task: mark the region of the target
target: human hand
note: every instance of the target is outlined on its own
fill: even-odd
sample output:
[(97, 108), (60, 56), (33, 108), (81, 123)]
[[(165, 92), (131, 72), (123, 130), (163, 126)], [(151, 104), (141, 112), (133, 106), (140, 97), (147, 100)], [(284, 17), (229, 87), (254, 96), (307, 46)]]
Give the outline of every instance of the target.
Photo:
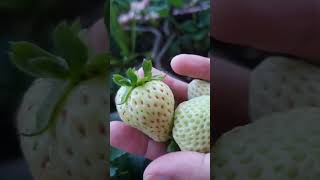
[[(210, 153), (206, 154), (194, 152), (183, 151), (171, 153), (166, 153), (166, 144), (155, 142), (138, 130), (121, 122), (114, 121), (110, 123), (110, 144), (115, 147), (134, 154), (143, 156), (154, 161), (147, 167), (144, 173), (144, 179), (151, 180), (160, 180), (164, 179), (179, 180), (210, 180)], [(210, 80), (210, 59), (194, 55), (178, 55), (172, 59), (171, 64), (172, 69), (178, 74), (188, 76), (199, 79)], [(174, 94), (177, 102), (185, 101), (187, 97), (187, 83), (181, 81), (173, 78), (167, 75), (163, 81), (170, 87)], [(154, 70), (155, 74), (163, 73), (155, 69)]]
[[(233, 0), (215, 0), (211, 5), (211, 36), (218, 40), (229, 43), (247, 46), (271, 52), (284, 53), (290, 55), (296, 56), (309, 62), (320, 64), (320, 54), (318, 48), (318, 44), (320, 40), (320, 24), (318, 23), (320, 19), (320, 9), (319, 2), (315, 0), (307, 1), (299, 1), (285, 0), (281, 1), (275, 0), (263, 1), (265, 2), (248, 0), (241, 1)], [(235, 65), (221, 58), (214, 59), (213, 79), (215, 90), (213, 95), (215, 111), (215, 126), (219, 135), (237, 126), (245, 124), (249, 122), (248, 108), (250, 71)]]
[(211, 35), (217, 39), (226, 42), (248, 46), (272, 52), (277, 52), (284, 53), (300, 57), (309, 61), (320, 64), (320, 55), (318, 47), (320, 40), (320, 23), (318, 23), (320, 19), (320, 2), (316, 0), (302, 1), (283, 0), (281, 1), (276, 0), (260, 1), (245, 0), (241, 1), (233, 0), (215, 0), (211, 5)]

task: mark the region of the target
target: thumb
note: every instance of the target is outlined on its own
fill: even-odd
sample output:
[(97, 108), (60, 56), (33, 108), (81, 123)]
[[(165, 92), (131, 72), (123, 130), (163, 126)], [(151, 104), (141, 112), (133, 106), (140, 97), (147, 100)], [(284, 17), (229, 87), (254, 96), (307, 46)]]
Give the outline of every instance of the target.
[(205, 154), (194, 152), (176, 152), (174, 153), (170, 153), (166, 155), (160, 157), (152, 162), (146, 169), (144, 173), (144, 179), (147, 180), (210, 180), (210, 154)]

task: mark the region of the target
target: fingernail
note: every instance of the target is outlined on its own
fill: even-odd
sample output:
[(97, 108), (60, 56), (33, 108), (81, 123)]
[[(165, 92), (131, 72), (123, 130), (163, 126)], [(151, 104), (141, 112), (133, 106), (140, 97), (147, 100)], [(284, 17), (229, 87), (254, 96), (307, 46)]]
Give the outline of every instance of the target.
[(147, 176), (147, 177), (143, 179), (145, 180), (171, 180), (171, 178), (167, 176)]

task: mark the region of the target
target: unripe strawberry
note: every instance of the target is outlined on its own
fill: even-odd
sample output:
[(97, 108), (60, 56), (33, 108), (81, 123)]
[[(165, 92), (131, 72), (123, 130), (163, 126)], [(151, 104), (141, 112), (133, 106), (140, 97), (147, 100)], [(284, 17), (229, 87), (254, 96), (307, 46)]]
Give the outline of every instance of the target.
[(106, 163), (107, 157), (107, 120), (109, 108), (109, 99), (107, 83), (107, 54), (105, 53), (92, 57), (89, 56), (88, 49), (78, 36), (78, 24), (74, 24), (70, 27), (63, 23), (58, 26), (54, 32), (54, 44), (59, 56), (54, 55), (33, 44), (26, 42), (16, 42), (11, 44), (11, 60), (19, 69), (37, 78), (25, 94), (17, 115), (17, 126), (20, 136), (21, 147), (28, 164), (33, 177), (37, 180), (103, 180), (108, 176)]
[(263, 62), (252, 72), (250, 86), (250, 115), (253, 121), (258, 119), (273, 112), (284, 112), (295, 108), (314, 107), (320, 107), (320, 67), (299, 60), (295, 60), (284, 57), (270, 57)]
[(144, 74), (144, 78), (138, 78), (134, 69), (129, 69), (127, 73), (129, 80), (119, 75), (114, 75), (114, 81), (121, 86), (117, 93), (115, 100), (118, 113), (123, 121), (133, 127), (138, 129), (157, 142), (165, 142), (170, 138), (174, 109), (174, 97), (172, 91), (165, 83), (161, 81), (163, 77), (150, 75), (152, 66), (151, 61), (144, 61), (143, 66)]
[(190, 99), (201, 96), (205, 95), (209, 95), (210, 97), (210, 83), (209, 83), (206, 81), (201, 80), (197, 79), (193, 79), (188, 85), (188, 99)]
[(178, 105), (177, 109), (175, 110), (174, 121), (174, 125), (172, 133), (175, 141), (177, 143), (181, 150), (195, 151), (204, 153), (208, 153), (210, 150), (210, 96), (200, 96), (184, 102)]
[(298, 109), (291, 111), (278, 113), (274, 113), (250, 124), (242, 127), (238, 127), (224, 134), (213, 147), (213, 174), (213, 178), (219, 180), (225, 180), (229, 179), (236, 180), (254, 179), (265, 180), (288, 180), (295, 179), (299, 180), (314, 179), (319, 179), (319, 171), (320, 164), (319, 147), (320, 133), (319, 129), (320, 123), (320, 109)]

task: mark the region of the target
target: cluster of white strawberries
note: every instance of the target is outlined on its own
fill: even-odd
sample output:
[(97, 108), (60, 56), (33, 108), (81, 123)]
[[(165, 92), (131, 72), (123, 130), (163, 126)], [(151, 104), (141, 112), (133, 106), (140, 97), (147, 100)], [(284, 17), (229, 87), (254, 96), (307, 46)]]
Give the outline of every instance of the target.
[(210, 151), (210, 85), (208, 82), (200, 80), (193, 80), (188, 86), (188, 100), (181, 103), (175, 108), (175, 104), (174, 95), (168, 85), (162, 81), (164, 77), (160, 76), (153, 76), (151, 71), (152, 67), (152, 64), (150, 60), (144, 60), (142, 67), (144, 71), (144, 77), (138, 77), (134, 69), (129, 69), (127, 72), (127, 78), (116, 74), (113, 79), (117, 84), (121, 86), (117, 93), (115, 100), (119, 115), (123, 121), (133, 127), (138, 129), (157, 142), (165, 142), (173, 138), (181, 150), (186, 150), (207, 153)]

